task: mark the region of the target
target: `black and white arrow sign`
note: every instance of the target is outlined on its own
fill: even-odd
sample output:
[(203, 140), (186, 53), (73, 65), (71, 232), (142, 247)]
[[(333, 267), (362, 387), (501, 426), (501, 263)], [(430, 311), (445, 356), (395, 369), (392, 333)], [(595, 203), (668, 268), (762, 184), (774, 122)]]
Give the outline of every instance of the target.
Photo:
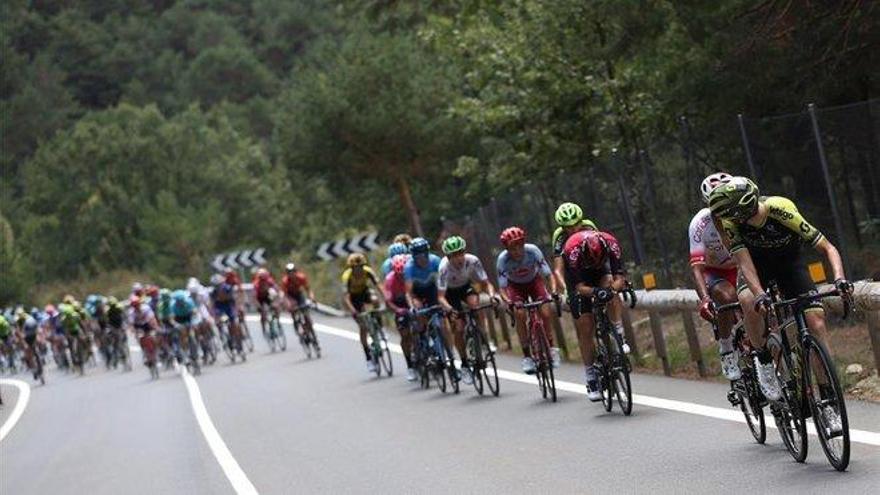
[(351, 238), (322, 243), (317, 250), (317, 256), (322, 260), (326, 261), (346, 256), (353, 253), (363, 253), (375, 250), (378, 246), (378, 233), (373, 232), (355, 235)]
[(260, 266), (266, 264), (265, 251), (264, 247), (253, 250), (249, 249), (216, 255), (211, 262), (211, 266), (215, 271), (220, 272), (228, 268), (236, 269), (243, 268), (249, 268), (255, 266)]

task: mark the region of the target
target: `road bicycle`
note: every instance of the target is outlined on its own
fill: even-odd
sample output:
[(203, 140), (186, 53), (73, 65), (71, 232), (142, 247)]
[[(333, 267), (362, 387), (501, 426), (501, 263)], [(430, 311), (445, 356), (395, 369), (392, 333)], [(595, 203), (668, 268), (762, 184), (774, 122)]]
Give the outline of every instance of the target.
[[(595, 364), (599, 378), (603, 404), (607, 413), (612, 410), (615, 398), (624, 415), (629, 416), (632, 411), (632, 392), (630, 376), (632, 368), (628, 357), (623, 351), (624, 342), (621, 334), (616, 331), (607, 314), (607, 302), (600, 302), (593, 299), (596, 333), (596, 357)], [(615, 298), (619, 293), (628, 295), (630, 308), (634, 308), (636, 303), (635, 292), (629, 287), (621, 291), (615, 291)]]
[(287, 345), (287, 339), (280, 322), (279, 312), (273, 302), (267, 310), (264, 304), (261, 308), (261, 321), (262, 333), (270, 348), (271, 352), (275, 352), (277, 348), (282, 351), (286, 351)]
[[(770, 331), (767, 346), (774, 358), (783, 394), (779, 402), (771, 403), (771, 408), (783, 441), (793, 458), (802, 463), (807, 457), (808, 446), (806, 430), (806, 421), (811, 415), (823, 450), (830, 464), (838, 471), (846, 471), (850, 456), (850, 434), (845, 400), (833, 360), (825, 345), (810, 333), (806, 320), (805, 311), (824, 298), (842, 296), (838, 290), (810, 293), (783, 300), (779, 298), (778, 291), (771, 289), (772, 303), (765, 320)], [(850, 295), (843, 295), (843, 318), (848, 317), (851, 305)]]
[(368, 345), (376, 376), (380, 377), (383, 369), (388, 377), (393, 376), (393, 363), (387, 339), (387, 333), (382, 323), (382, 315), (385, 310), (372, 310), (359, 313), (359, 317), (361, 324), (365, 326), (368, 332)]
[(308, 316), (309, 304), (295, 308), (291, 313), (294, 329), (298, 337), (301, 346), (309, 359), (311, 359), (313, 354), (319, 359), (321, 356), (321, 349), (315, 332)]
[(248, 352), (254, 352), (254, 343), (252, 338), (250, 329), (247, 323), (245, 312), (240, 306), (237, 310), (237, 317), (240, 329), (241, 329), (243, 343), (246, 348)]
[(45, 381), (44, 365), (43, 358), (37, 349), (36, 335), (32, 344), (25, 343), (25, 361), (28, 368), (32, 373), (34, 380), (39, 381), (41, 385), (45, 385), (46, 379)]
[(247, 358), (244, 346), (244, 337), (241, 323), (238, 325), (232, 325), (229, 320), (227, 315), (223, 314), (217, 321), (218, 331), (223, 342), (223, 348), (232, 363), (235, 363), (237, 358), (240, 358), (243, 363)]
[(154, 332), (148, 328), (142, 328), (139, 340), (144, 358), (144, 363), (150, 374), (151, 379), (155, 380), (159, 378), (158, 344), (154, 335)]
[(538, 382), (538, 386), (544, 399), (549, 399), (553, 402), (557, 402), (557, 393), (548, 333), (550, 330), (546, 328), (539, 312), (540, 307), (546, 304), (553, 303), (558, 316), (561, 316), (561, 307), (559, 297), (555, 295), (553, 297), (525, 303), (516, 303), (511, 307), (507, 307), (512, 326), (516, 326), (514, 308), (523, 308), (527, 313), (527, 329), (532, 358), (535, 362), (535, 374)]
[[(419, 375), (422, 388), (430, 388), (430, 383), (433, 378), (441, 392), (446, 393), (449, 384), (455, 393), (459, 393), (460, 389), (458, 373), (454, 366), (451, 350), (443, 335), (443, 325), (444, 309), (439, 304), (412, 311), (411, 326), (414, 332), (412, 356), (413, 367)], [(427, 324), (423, 325), (419, 323), (419, 317), (427, 318)]]
[(488, 388), (494, 396), (500, 395), (500, 388), (494, 348), (488, 341), (478, 322), (480, 311), (489, 308), (494, 309), (496, 319), (498, 315), (497, 303), (491, 302), (476, 307), (457, 312), (460, 317), (464, 319), (464, 329), (465, 347), (467, 355), (467, 363), (462, 365), (470, 368), (473, 378), (473, 385), (479, 396), (484, 394), (484, 383)]

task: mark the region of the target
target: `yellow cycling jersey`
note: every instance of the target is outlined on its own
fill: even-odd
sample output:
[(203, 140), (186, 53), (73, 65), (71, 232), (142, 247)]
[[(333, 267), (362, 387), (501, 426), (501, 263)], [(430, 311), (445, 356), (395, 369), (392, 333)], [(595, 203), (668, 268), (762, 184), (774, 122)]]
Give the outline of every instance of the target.
[(759, 254), (796, 254), (804, 245), (815, 246), (823, 237), (822, 233), (803, 218), (792, 201), (783, 197), (762, 197), (759, 201), (768, 207), (768, 214), (762, 225), (756, 227), (745, 223), (735, 223), (728, 220), (722, 220), (722, 226), (729, 240), (731, 254), (746, 247), (752, 252)]
[(378, 279), (374, 271), (368, 266), (364, 266), (363, 270), (359, 276), (355, 275), (351, 267), (345, 269), (342, 274), (342, 282), (345, 289), (349, 294), (357, 295), (365, 293), (369, 288), (370, 282), (378, 286)]

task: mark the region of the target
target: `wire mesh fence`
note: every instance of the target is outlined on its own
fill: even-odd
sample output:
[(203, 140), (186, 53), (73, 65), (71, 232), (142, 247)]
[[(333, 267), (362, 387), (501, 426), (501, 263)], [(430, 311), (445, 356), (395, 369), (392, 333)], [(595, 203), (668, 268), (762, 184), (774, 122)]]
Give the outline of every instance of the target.
[[(487, 260), (494, 259), (500, 249), (497, 234), (508, 225), (522, 225), (530, 234), (530, 239), (549, 253), (555, 206), (564, 201), (575, 201), (602, 230), (613, 232), (621, 242), (631, 273), (656, 272), (660, 288), (689, 285), (690, 275), (687, 266), (687, 227), (690, 219), (702, 205), (697, 190), (704, 175), (719, 170), (754, 177), (764, 195), (782, 195), (793, 200), (805, 217), (814, 224), (842, 251), (850, 278), (868, 278), (880, 275), (880, 99), (848, 105), (821, 109), (809, 107), (798, 113), (761, 118), (739, 117), (726, 125), (724, 138), (704, 143), (695, 138), (684, 118), (679, 134), (655, 142), (641, 150), (621, 150), (603, 159), (593, 159), (580, 169), (564, 170), (549, 178), (524, 184), (518, 189), (499, 194), (469, 216), (445, 221), (443, 235), (464, 234), (476, 254)], [(708, 151), (715, 159), (700, 156)], [(815, 252), (807, 256), (819, 260)]]

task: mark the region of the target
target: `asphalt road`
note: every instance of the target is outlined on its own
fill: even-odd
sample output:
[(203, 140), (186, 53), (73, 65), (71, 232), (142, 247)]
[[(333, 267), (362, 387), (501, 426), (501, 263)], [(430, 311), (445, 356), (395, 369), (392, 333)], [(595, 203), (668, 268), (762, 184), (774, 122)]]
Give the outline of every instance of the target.
[[(500, 397), (478, 397), (471, 387), (462, 387), (461, 395), (443, 395), (435, 388), (423, 390), (403, 380), (403, 356), (395, 355), (395, 377), (377, 379), (366, 373), (361, 350), (346, 331), (355, 328), (349, 320), (318, 316), (318, 322), (339, 330), (319, 334), (325, 354), (321, 360), (307, 360), (291, 336), (288, 351), (271, 354), (258, 335), (257, 349), (244, 364), (230, 365), (224, 356), (187, 387), (181, 375), (167, 371), (158, 382), (151, 382), (145, 369), (138, 365), (130, 374), (93, 368), (82, 378), (50, 370), (46, 387), (34, 387), (20, 419), (0, 442), (0, 494), (131, 494), (258, 493), (514, 493), (537, 492), (572, 493), (742, 493), (876, 493), (880, 482), (880, 446), (854, 442), (849, 472), (837, 473), (827, 463), (816, 438), (812, 436), (806, 465), (793, 462), (775, 430), (769, 429), (767, 445), (756, 445), (743, 423), (637, 404), (630, 418), (588, 402), (582, 394), (562, 391), (558, 404), (542, 401), (535, 384), (502, 379)], [(632, 387), (637, 394), (730, 410), (724, 385), (635, 374)], [(849, 401), (852, 428), (880, 433), (880, 405)], [(0, 425), (6, 425), (21, 393), (7, 383), (1, 383), (4, 405), (0, 410)], [(581, 367), (566, 364), (558, 374), (560, 380), (581, 384)], [(502, 369), (518, 372), (518, 358), (503, 355), (498, 363)], [(192, 393), (203, 401), (209, 420), (197, 419)], [(204, 430), (215, 428), (216, 439)]]

